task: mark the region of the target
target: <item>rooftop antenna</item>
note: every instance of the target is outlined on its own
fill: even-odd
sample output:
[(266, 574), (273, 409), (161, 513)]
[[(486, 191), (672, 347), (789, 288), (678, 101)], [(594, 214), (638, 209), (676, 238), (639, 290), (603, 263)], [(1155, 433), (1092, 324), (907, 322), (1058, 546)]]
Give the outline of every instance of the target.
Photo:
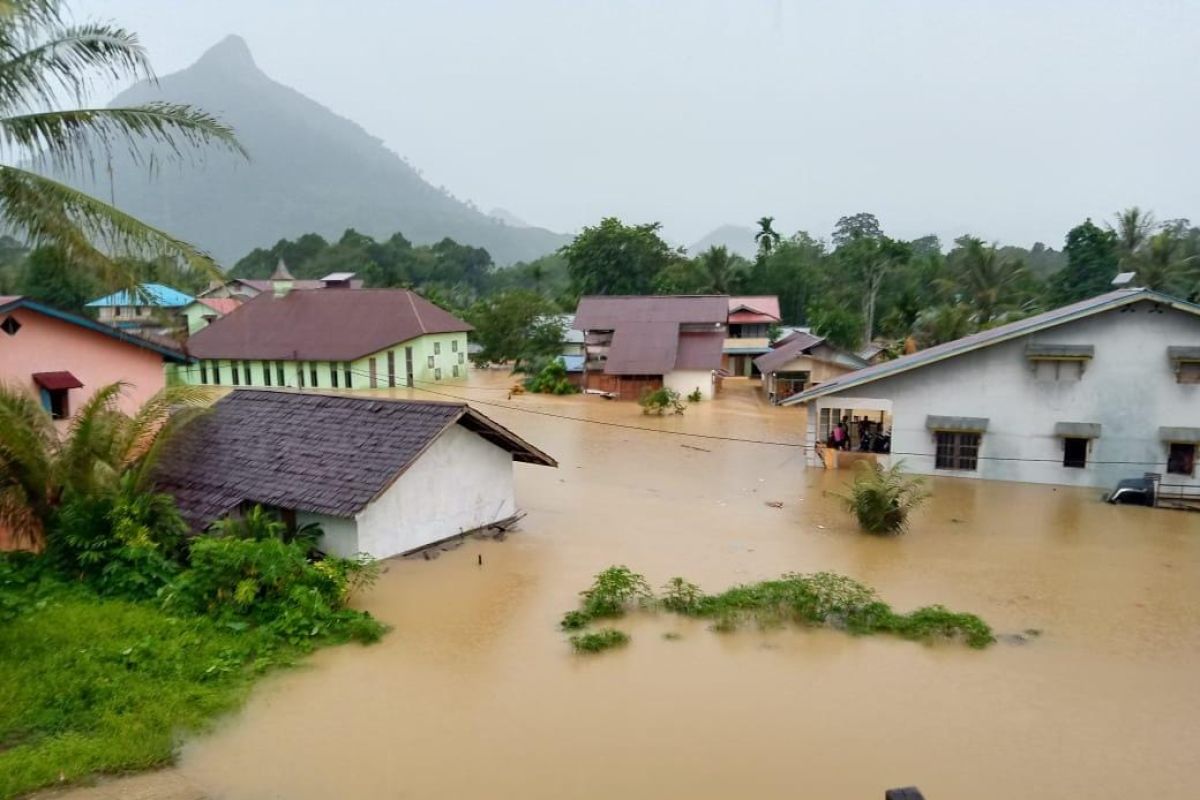
[(1111, 285), (1116, 288), (1135, 288), (1131, 286), (1136, 277), (1136, 272), (1131, 271), (1129, 272), (1121, 272), (1111, 281)]

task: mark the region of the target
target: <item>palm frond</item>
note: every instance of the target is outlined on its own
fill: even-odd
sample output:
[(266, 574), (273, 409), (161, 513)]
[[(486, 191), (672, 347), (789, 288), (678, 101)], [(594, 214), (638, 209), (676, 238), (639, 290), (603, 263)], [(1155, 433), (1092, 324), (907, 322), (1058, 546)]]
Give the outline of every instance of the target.
[(88, 491), (104, 480), (105, 472), (97, 467), (103, 464), (111, 466), (114, 460), (119, 425), (115, 417), (121, 413), (116, 410), (116, 402), (128, 384), (117, 382), (99, 388), (85, 404), (76, 412), (62, 445), (56, 465), (58, 472), (57, 481), (64, 491)]
[(36, 173), (0, 164), (0, 215), (37, 245), (49, 244), (61, 247), (67, 258), (92, 271), (109, 287), (134, 289), (138, 281), (132, 269), (117, 262), (114, 255), (128, 255), (144, 258), (166, 257), (182, 262), (187, 268), (196, 269), (214, 278), (221, 277), (220, 269), (207, 253), (108, 204), (85, 193)]
[(116, 26), (95, 23), (61, 28), (56, 21), (35, 26), (39, 38), (30, 43), (27, 35), (14, 40), (0, 33), (0, 108), (11, 110), (34, 107), (35, 102), (45, 106), (52, 105), (60, 93), (66, 93), (81, 104), (90, 89), (94, 74), (116, 81), (127, 79), (154, 79), (148, 60), (135, 34)]
[(0, 527), (4, 527), (29, 544), (36, 544), (41, 540), (42, 528), (40, 523), (49, 505), (53, 482), (53, 460), (58, 441), (52, 420), (36, 399), (19, 388), (0, 385)]
[(118, 444), (118, 454), (121, 468), (133, 467), (151, 451), (157, 441), (166, 431), (165, 427), (174, 412), (183, 408), (203, 408), (212, 402), (213, 390), (202, 386), (174, 386), (165, 388), (146, 401), (125, 427), (121, 440)]
[(79, 172), (85, 167), (93, 167), (96, 153), (111, 154), (115, 142), (123, 144), (134, 163), (153, 165), (165, 155), (172, 160), (183, 160), (185, 146), (197, 154), (205, 145), (218, 144), (232, 152), (246, 157), (246, 152), (237, 141), (232, 129), (210, 114), (187, 105), (156, 102), (133, 107), (70, 109), (0, 117), (0, 141), (14, 155), (31, 157), (37, 164), (51, 167), (59, 172)]

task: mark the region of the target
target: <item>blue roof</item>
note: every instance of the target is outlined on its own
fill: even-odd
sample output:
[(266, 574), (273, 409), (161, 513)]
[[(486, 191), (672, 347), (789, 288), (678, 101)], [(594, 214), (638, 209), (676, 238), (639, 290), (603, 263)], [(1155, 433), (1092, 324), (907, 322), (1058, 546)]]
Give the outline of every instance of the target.
[(560, 355), (559, 357), (563, 363), (567, 372), (582, 372), (584, 367), (584, 355)]
[(170, 308), (186, 306), (195, 300), (192, 296), (168, 286), (156, 283), (142, 283), (137, 292), (122, 290), (87, 303), (87, 307), (140, 306), (152, 306)]

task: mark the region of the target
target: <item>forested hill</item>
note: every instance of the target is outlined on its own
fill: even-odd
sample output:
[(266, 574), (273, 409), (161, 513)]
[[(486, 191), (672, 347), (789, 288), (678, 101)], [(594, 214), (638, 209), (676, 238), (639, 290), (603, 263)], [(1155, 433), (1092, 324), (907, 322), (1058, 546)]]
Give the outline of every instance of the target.
[(231, 125), (250, 154), (249, 162), (215, 151), (201, 165), (163, 166), (152, 179), (145, 168), (131, 165), (123, 153), (114, 153), (112, 186), (104, 163), (97, 163), (95, 180), (85, 180), (83, 188), (107, 200), (112, 195), (120, 208), (209, 250), (226, 266), (262, 243), (314, 232), (336, 239), (347, 227), (380, 238), (401, 229), (413, 243), (434, 243), (446, 237), (487, 250), (499, 266), (539, 257), (569, 241), (569, 237), (538, 228), (506, 224), (426, 183), (414, 169), (365, 130), (296, 91), (272, 80), (257, 67), (244, 40), (232, 35), (211, 48), (191, 67), (161, 78), (157, 87), (143, 82), (113, 99), (112, 106), (156, 100), (190, 103), (215, 114)]

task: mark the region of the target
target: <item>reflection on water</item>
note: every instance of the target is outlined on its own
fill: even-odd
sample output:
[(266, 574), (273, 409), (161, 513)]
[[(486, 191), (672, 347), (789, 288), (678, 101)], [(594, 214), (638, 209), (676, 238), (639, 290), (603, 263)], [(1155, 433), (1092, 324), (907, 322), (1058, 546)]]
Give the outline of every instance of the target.
[[(480, 408), (561, 460), (558, 470), (517, 465), (519, 502), (529, 512), (520, 531), (501, 543), (472, 541), (434, 561), (395, 561), (363, 605), (395, 628), (379, 646), (325, 650), (306, 668), (268, 679), (241, 714), (185, 750), (180, 775), (210, 795), (223, 798), (879, 798), (888, 786), (916, 784), (932, 799), (1195, 797), (1200, 701), (1194, 670), (1200, 651), (1200, 515), (1103, 505), (1094, 491), (935, 479), (933, 498), (901, 539), (858, 534), (834, 495), (846, 475), (805, 469), (800, 449), (689, 439), (576, 423), (495, 408)], [(1002, 632), (1039, 627), (1045, 635), (1025, 646), (1000, 645), (983, 652), (818, 631), (711, 633), (699, 622), (645, 615), (619, 623), (634, 639), (626, 649), (591, 658), (573, 656), (555, 623), (595, 572), (613, 563), (627, 564), (658, 585), (678, 573), (712, 590), (789, 571), (839, 570), (875, 587), (899, 610), (934, 602), (979, 613)], [(790, 442), (801, 442), (803, 412), (766, 408), (743, 382), (731, 381), (726, 396), (677, 418), (645, 419), (634, 405), (584, 398), (517, 397), (473, 388), (471, 397), (608, 421)]]

